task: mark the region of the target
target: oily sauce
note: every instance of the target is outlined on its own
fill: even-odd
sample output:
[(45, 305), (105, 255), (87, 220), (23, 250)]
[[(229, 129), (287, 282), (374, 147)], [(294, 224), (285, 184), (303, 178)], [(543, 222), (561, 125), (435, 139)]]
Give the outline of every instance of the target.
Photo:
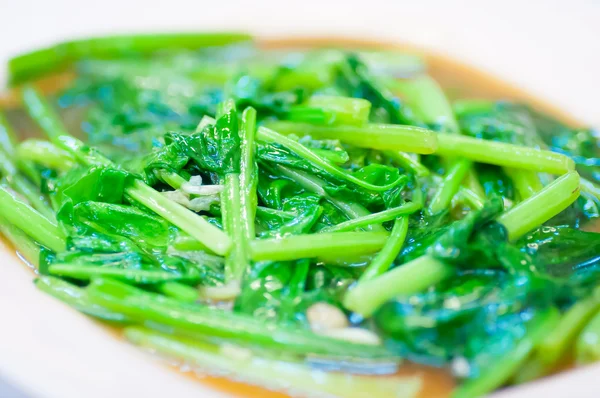
[[(488, 74), (446, 57), (424, 51), (407, 45), (340, 38), (296, 38), (292, 39), (266, 39), (259, 42), (261, 47), (267, 49), (295, 49), (321, 47), (336, 47), (394, 49), (423, 56), (427, 65), (427, 72), (443, 86), (450, 97), (490, 99), (503, 99), (520, 101), (535, 105), (540, 110), (552, 114), (569, 125), (581, 125), (579, 123), (552, 106), (543, 102), (520, 90), (494, 78)], [(396, 376), (385, 377), (416, 376), (422, 378), (422, 387), (419, 397), (440, 398), (447, 397), (454, 387), (454, 380), (448, 371), (404, 362)], [(288, 395), (220, 377), (210, 376), (199, 376), (192, 372), (186, 372), (185, 374), (212, 388), (236, 397), (259, 398), (284, 398)], [(26, 122), (26, 118), (20, 116), (15, 109), (19, 104), (18, 87), (0, 95), (0, 107), (8, 110), (18, 122), (13, 125), (21, 136), (33, 136), (32, 131), (35, 127)], [(62, 72), (42, 78), (35, 85), (46, 93), (58, 92), (68, 86), (75, 76), (72, 72)], [(111, 327), (107, 328), (119, 335), (120, 331)], [(0, 242), (0, 246), (11, 247)], [(595, 229), (600, 230), (600, 222)]]

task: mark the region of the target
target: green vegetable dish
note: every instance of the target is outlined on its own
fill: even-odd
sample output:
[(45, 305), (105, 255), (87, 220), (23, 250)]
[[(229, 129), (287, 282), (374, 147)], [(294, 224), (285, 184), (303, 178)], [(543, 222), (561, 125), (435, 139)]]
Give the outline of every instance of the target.
[[(474, 397), (600, 359), (600, 234), (593, 231), (600, 214), (600, 142), (593, 130), (572, 127), (521, 101), (472, 95), (459, 87), (436, 82), (425, 57), (410, 52), (322, 46), (307, 49), (267, 47), (243, 34), (216, 33), (110, 37), (69, 42), (16, 57), (8, 63), (10, 94), (4, 97), (0, 122), (0, 231), (36, 272), (35, 287), (92, 317), (116, 327), (132, 343), (200, 369), (296, 396), (385, 397), (445, 396)], [(439, 380), (426, 377), (430, 371), (447, 376), (445, 387), (432, 394)]]

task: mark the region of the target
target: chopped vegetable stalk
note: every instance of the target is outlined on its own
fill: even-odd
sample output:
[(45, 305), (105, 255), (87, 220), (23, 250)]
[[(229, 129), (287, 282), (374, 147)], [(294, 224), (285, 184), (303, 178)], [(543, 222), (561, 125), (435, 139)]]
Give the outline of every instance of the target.
[(387, 351), (381, 347), (362, 344), (353, 344), (314, 334), (310, 331), (278, 325), (266, 325), (261, 321), (248, 316), (197, 305), (192, 306), (166, 297), (148, 293), (136, 288), (115, 281), (95, 279), (88, 289), (88, 294), (93, 303), (98, 304), (112, 311), (124, 314), (133, 319), (150, 321), (167, 326), (183, 332), (196, 333), (201, 335), (235, 339), (241, 343), (258, 344), (268, 349), (278, 350), (285, 347), (286, 351), (299, 355), (317, 354), (346, 357), (350, 356), (358, 359), (392, 359)]
[(574, 163), (572, 159), (564, 155), (554, 152), (527, 147), (451, 134), (437, 134), (438, 146), (435, 153), (441, 156), (456, 157), (462, 157), (476, 162), (526, 170), (561, 175), (574, 170)]
[(383, 211), (352, 219), (333, 226), (322, 229), (320, 232), (338, 232), (354, 230), (358, 228), (363, 228), (375, 224), (379, 224), (393, 220), (400, 216), (412, 214), (418, 211), (422, 208), (422, 203), (409, 202), (397, 207), (388, 209)]
[(580, 180), (579, 175), (575, 172), (571, 172), (557, 179), (532, 196), (513, 207), (498, 218), (498, 221), (506, 227), (508, 233), (509, 239), (514, 241), (541, 224), (558, 214), (574, 202), (579, 196), (580, 190), (579, 186)]
[(25, 233), (20, 229), (0, 216), (0, 233), (7, 238), (21, 256), (30, 264), (37, 269), (39, 268), (40, 246), (35, 242)]
[(59, 227), (27, 204), (19, 199), (16, 195), (8, 190), (4, 187), (0, 186), (0, 216), (1, 216), (43, 245), (56, 252), (65, 251), (66, 245), (64, 234)]
[(360, 277), (359, 282), (362, 282), (370, 280), (386, 272), (400, 252), (404, 243), (408, 229), (408, 218), (404, 217), (396, 218), (390, 237), (380, 252), (376, 255)]
[(537, 174), (533, 172), (529, 171), (509, 168), (504, 168), (504, 171), (512, 181), (518, 193), (521, 200), (525, 200), (544, 188)]
[(345, 143), (359, 147), (386, 150), (392, 150), (422, 154), (430, 154), (436, 152), (437, 146), (436, 134), (429, 130), (414, 126), (403, 125), (369, 124), (362, 126), (341, 126), (331, 127), (300, 123), (280, 121), (269, 121), (264, 123), (265, 127), (285, 135), (292, 134), (302, 136), (307, 135), (321, 139), (337, 139)]
[(293, 121), (332, 125), (349, 125), (360, 126), (368, 123), (369, 114), (371, 107), (371, 103), (363, 99), (320, 95), (310, 97), (306, 104), (294, 106), (287, 115), (287, 119)]
[(249, 35), (238, 33), (178, 33), (168, 34), (145, 34), (92, 38), (66, 42), (51, 47), (20, 55), (10, 60), (8, 64), (10, 84), (17, 84), (29, 79), (35, 78), (47, 73), (61, 69), (83, 58), (113, 58), (126, 55), (137, 54), (142, 55), (151, 53), (164, 48), (195, 49), (203, 47), (220, 45), (251, 40)]
[(146, 329), (132, 327), (125, 330), (125, 337), (135, 344), (154, 350), (164, 355), (178, 359), (209, 373), (214, 372), (230, 374), (237, 379), (287, 393), (293, 391), (309, 395), (317, 393), (352, 398), (366, 398), (374, 396), (385, 398), (413, 398), (420, 389), (420, 379), (411, 377), (402, 378), (398, 377), (379, 380), (375, 378), (361, 377), (310, 369), (299, 363), (289, 363), (249, 356), (241, 357), (232, 353), (228, 354), (224, 346), (219, 347), (203, 341), (177, 338)]
[(17, 157), (21, 160), (34, 162), (42, 165), (48, 168), (63, 172), (68, 171), (75, 167), (77, 160), (66, 150), (58, 148), (50, 142), (30, 139), (22, 142), (17, 148)]
[(431, 215), (437, 214), (443, 211), (447, 210), (453, 198), (459, 190), (462, 182), (464, 180), (471, 168), (472, 164), (469, 160), (463, 159), (462, 160), (454, 161), (441, 183), (430, 203), (426, 211)]
[(278, 261), (317, 257), (321, 256), (346, 258), (350, 256), (358, 256), (375, 252), (381, 249), (389, 238), (389, 234), (385, 232), (336, 232), (319, 234), (288, 236), (290, 237), (254, 240), (251, 244), (251, 252), (253, 261), (269, 260)]
[(200, 296), (200, 294), (198, 290), (190, 286), (183, 284), (179, 282), (166, 282), (159, 285), (159, 291), (169, 297), (185, 302), (194, 302), (198, 300)]
[(408, 153), (396, 151), (384, 151), (384, 154), (389, 157), (400, 166), (404, 168), (413, 172), (416, 176), (421, 177), (425, 177), (430, 175), (429, 169), (422, 164), (412, 156)]
[(453, 268), (430, 256), (425, 255), (393, 269), (378, 277), (361, 282), (346, 293), (344, 300), (345, 307), (366, 317), (372, 315), (374, 311), (387, 301), (397, 296), (417, 293), (451, 276), (454, 272)]
[(600, 359), (600, 313), (596, 313), (582, 331), (575, 343), (575, 358), (577, 363), (584, 364), (590, 363)]

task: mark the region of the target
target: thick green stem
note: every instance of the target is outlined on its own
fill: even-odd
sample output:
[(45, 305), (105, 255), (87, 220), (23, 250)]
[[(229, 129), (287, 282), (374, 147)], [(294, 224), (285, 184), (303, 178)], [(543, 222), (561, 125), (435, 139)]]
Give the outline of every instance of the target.
[(56, 252), (63, 252), (66, 248), (65, 236), (60, 228), (29, 205), (21, 200), (15, 195), (0, 185), (0, 215), (4, 217), (7, 221), (14, 225), (43, 245)]
[(385, 222), (393, 220), (400, 216), (413, 214), (422, 208), (422, 203), (409, 202), (400, 206), (382, 211), (377, 213), (373, 213), (365, 216), (352, 219), (333, 226), (322, 229), (320, 232), (336, 232), (349, 231), (375, 224), (381, 224)]
[(582, 331), (575, 343), (575, 358), (578, 364), (586, 364), (598, 361), (600, 358), (600, 312), (596, 312), (589, 322)]
[[(125, 337), (136, 345), (155, 350), (162, 355), (178, 359), (189, 365), (199, 367), (202, 371), (225, 373), (243, 381), (286, 393), (293, 391), (308, 396), (319, 394), (330, 396), (343, 396), (349, 398), (413, 398), (420, 389), (420, 379), (413, 377), (378, 378), (359, 376), (349, 377), (343, 374), (312, 369), (300, 363), (281, 362), (276, 360), (261, 358), (251, 355), (241, 358), (229, 353), (226, 349), (204, 341), (180, 338), (176, 338), (147, 329), (131, 327), (125, 330)], [(241, 348), (241, 353), (247, 353), (245, 349)]]
[(511, 180), (517, 191), (521, 200), (527, 199), (543, 188), (543, 186), (537, 174), (537, 173), (529, 171), (510, 168), (504, 168), (504, 171)]
[(153, 284), (170, 281), (183, 281), (191, 283), (200, 283), (201, 275), (195, 268), (191, 268), (191, 271), (187, 273), (170, 272), (161, 270), (151, 270), (127, 268), (122, 268), (73, 264), (53, 263), (48, 268), (50, 274), (58, 276), (71, 278), (86, 281), (99, 277), (108, 277), (116, 280), (120, 280), (138, 284)]
[(81, 59), (88, 58), (114, 58), (130, 54), (147, 55), (166, 48), (173, 49), (197, 49), (202, 47), (223, 45), (252, 40), (250, 35), (239, 33), (169, 33), (165, 34), (140, 34), (92, 38), (60, 43), (51, 47), (20, 55), (10, 60), (8, 64), (9, 78), (11, 84), (21, 83), (27, 80), (36, 78), (44, 74), (63, 69)]
[(222, 255), (228, 253), (232, 243), (229, 236), (197, 214), (174, 202), (166, 198), (166, 197), (140, 181), (136, 180), (132, 185), (126, 189), (127, 194), (136, 201), (145, 206), (180, 228), (188, 234), (201, 242), (215, 253)]
[(369, 316), (383, 304), (396, 296), (405, 296), (420, 292), (452, 275), (454, 271), (453, 267), (445, 264), (427, 254), (393, 269), (378, 277), (358, 283), (355, 287), (348, 291), (344, 299), (344, 306), (350, 310), (365, 316)]
[(539, 172), (547, 172), (552, 174), (561, 175), (575, 169), (575, 165), (572, 159), (559, 153), (527, 147), (492, 141), (451, 134), (437, 134), (438, 147), (435, 153), (440, 156), (457, 157), (462, 157), (476, 162)]
[(391, 150), (423, 154), (435, 153), (437, 146), (436, 134), (428, 129), (406, 125), (376, 124), (369, 124), (362, 126), (340, 126), (332, 127), (281, 121), (269, 121), (264, 123), (266, 127), (284, 135), (294, 134), (301, 137), (307, 135), (319, 139), (337, 139), (345, 143), (359, 147), (386, 150)]
[(527, 324), (526, 334), (520, 339), (512, 349), (497, 360), (481, 374), (477, 377), (467, 381), (460, 386), (452, 395), (453, 398), (474, 398), (483, 396), (504, 385), (522, 365), (526, 362), (529, 355), (548, 331), (555, 327), (559, 320), (559, 314), (556, 309), (551, 308), (538, 314), (531, 320)]
[(30, 264), (37, 269), (39, 268), (40, 246), (34, 241), (24, 232), (0, 216), (0, 233), (9, 240), (19, 254)]
[(318, 234), (296, 235), (283, 238), (263, 239), (254, 240), (251, 244), (251, 251), (252, 259), (256, 261), (267, 260), (278, 261), (317, 257), (321, 256), (346, 258), (350, 256), (358, 256), (375, 252), (381, 249), (389, 238), (389, 234), (385, 232), (336, 232)]
[(240, 199), (240, 175), (231, 173), (225, 176), (224, 186), (224, 190), (221, 194), (221, 204), (223, 224), (225, 231), (231, 239), (235, 243), (227, 256), (225, 264), (225, 276), (227, 281), (239, 281), (243, 275), (249, 260), (245, 234), (242, 223), (243, 223)]
[(162, 181), (167, 184), (174, 189), (179, 189), (183, 184), (187, 182), (187, 180), (176, 173), (163, 170), (161, 170), (156, 172), (158, 178)]
[(258, 169), (255, 156), (256, 146), (255, 142), (256, 134), (256, 110), (253, 108), (247, 108), (242, 115), (241, 138), (241, 157), (240, 180), (241, 189), (242, 194), (240, 199), (241, 203), (241, 209), (242, 227), (246, 240), (244, 245), (248, 246), (250, 240), (255, 238), (255, 219), (257, 204), (257, 183), (258, 179), (257, 174)]
[(158, 285), (158, 290), (163, 294), (179, 301), (186, 302), (194, 302), (198, 300), (200, 296), (199, 290), (188, 285), (177, 282), (166, 282)]
[(32, 162), (36, 163), (48, 168), (62, 172), (69, 171), (77, 165), (77, 161), (71, 153), (63, 149), (57, 147), (53, 144), (47, 141), (33, 139), (29, 139), (20, 143), (17, 148), (17, 156), (20, 160)]
[(280, 352), (280, 350), (299, 355), (315, 354), (372, 359), (389, 359), (393, 358), (384, 347), (351, 343), (321, 336), (304, 329), (276, 324), (266, 324), (262, 320), (243, 314), (220, 310), (205, 306), (185, 303), (159, 295), (150, 293), (116, 281), (104, 279), (95, 279), (87, 290), (91, 300), (109, 310), (120, 313), (139, 321), (149, 322), (170, 327), (176, 331), (230, 339), (247, 344), (257, 345)]
[(513, 241), (555, 216), (572, 204), (579, 197), (580, 191), (580, 176), (575, 172), (570, 172), (557, 179), (532, 196), (518, 204), (501, 215), (497, 220), (506, 227), (508, 234), (509, 240)]
[(453, 162), (443, 179), (439, 187), (436, 191), (427, 209), (427, 213), (431, 215), (439, 213), (448, 209), (452, 201), (452, 200), (459, 190), (462, 182), (471, 168), (472, 164), (469, 160), (463, 159)]
[(359, 279), (359, 283), (370, 280), (386, 272), (390, 267), (400, 252), (404, 243), (408, 229), (408, 217), (401, 217), (396, 219), (389, 238), (380, 252), (378, 253), (367, 267)]
[(18, 141), (16, 133), (14, 132), (4, 114), (0, 111), (0, 149), (8, 154), (13, 154)]

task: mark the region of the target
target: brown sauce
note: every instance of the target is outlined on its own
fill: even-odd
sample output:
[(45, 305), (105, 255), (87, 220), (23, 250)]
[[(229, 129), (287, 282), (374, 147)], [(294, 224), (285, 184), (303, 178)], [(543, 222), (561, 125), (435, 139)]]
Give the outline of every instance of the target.
[[(551, 114), (568, 124), (576, 126), (581, 124), (555, 107), (521, 90), (495, 78), (487, 73), (476, 69), (455, 60), (414, 47), (395, 43), (379, 42), (330, 37), (332, 38), (265, 39), (260, 41), (260, 47), (267, 49), (293, 49), (323, 47), (342, 47), (384, 49), (394, 49), (420, 55), (425, 58), (428, 73), (440, 83), (448, 93), (450, 97), (515, 100), (531, 104), (543, 111)], [(455, 384), (453, 377), (446, 371), (405, 362), (396, 375), (386, 377), (396, 377), (417, 376), (421, 378), (423, 383), (419, 396), (425, 398), (441, 398), (449, 396)], [(237, 397), (256, 398), (285, 398), (287, 394), (271, 391), (258, 387), (230, 380), (224, 377), (206, 376), (199, 376), (192, 372), (186, 372), (185, 374), (214, 389)], [(72, 72), (61, 72), (43, 78), (35, 82), (36, 86), (47, 94), (58, 92), (68, 86), (75, 76)], [(14, 88), (0, 95), (0, 108), (13, 109), (19, 106), (19, 88)], [(33, 125), (17, 123), (16, 131), (23, 136), (32, 136), (32, 130), (37, 130)], [(97, 322), (100, 326), (105, 327), (112, 335), (121, 336), (120, 330)], [(0, 250), (4, 247), (14, 251), (9, 243), (0, 236)], [(565, 364), (560, 370), (571, 369), (573, 365)], [(21, 121), (25, 119), (17, 113), (14, 117)], [(595, 229), (600, 230), (599, 223)]]

